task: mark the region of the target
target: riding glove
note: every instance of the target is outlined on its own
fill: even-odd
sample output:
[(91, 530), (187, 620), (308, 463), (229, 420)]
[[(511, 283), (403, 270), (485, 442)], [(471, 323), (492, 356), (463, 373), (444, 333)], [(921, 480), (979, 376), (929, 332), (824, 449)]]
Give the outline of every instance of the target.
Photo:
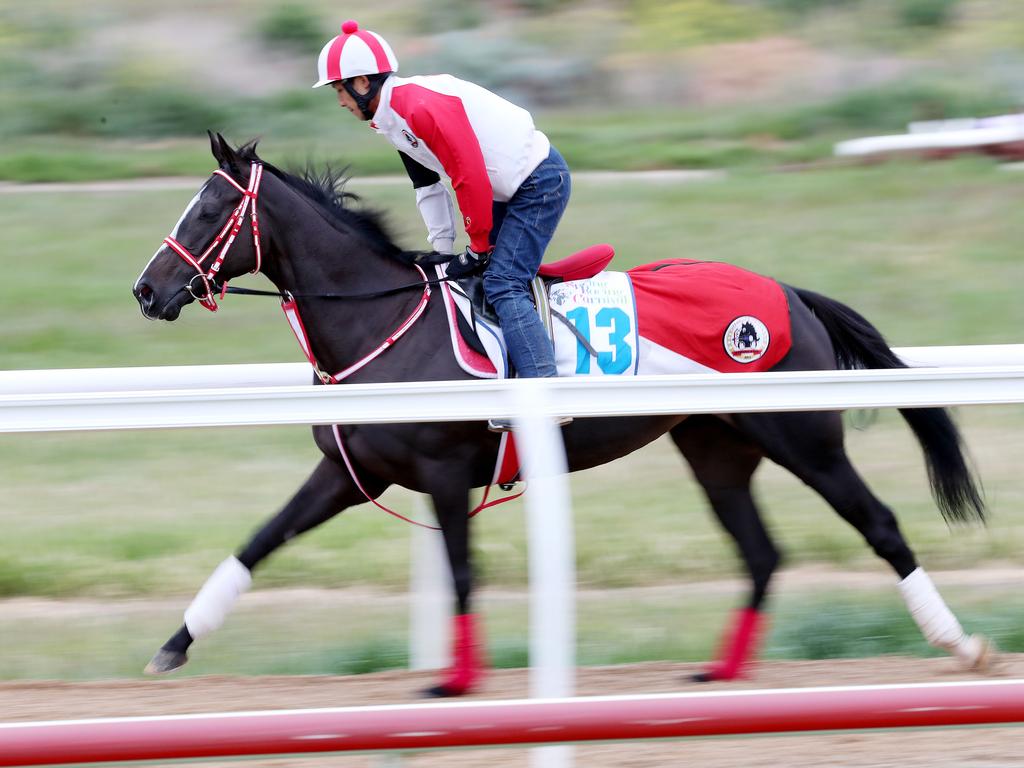
[(447, 276), (456, 279), (461, 279), (483, 272), (490, 260), (490, 253), (477, 253), (467, 246), (464, 253), (452, 258), (447, 267)]
[(397, 254), (397, 258), (401, 261), (411, 266), (418, 265), (422, 267), (426, 267), (446, 263), (452, 259), (452, 254), (443, 252), (433, 251), (404, 251)]

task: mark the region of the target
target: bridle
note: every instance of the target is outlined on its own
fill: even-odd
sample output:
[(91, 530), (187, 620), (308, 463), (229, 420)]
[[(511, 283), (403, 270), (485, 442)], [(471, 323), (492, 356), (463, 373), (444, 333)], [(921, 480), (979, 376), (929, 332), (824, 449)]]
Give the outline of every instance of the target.
[[(223, 170), (217, 169), (212, 174), (224, 178), (242, 194), (242, 199), (219, 233), (201, 255), (197, 256), (172, 236), (165, 237), (163, 243), (197, 271), (185, 286), (186, 290), (208, 310), (217, 311), (216, 296), (223, 298), (226, 293), (257, 296), (272, 296), (284, 299), (299, 298), (315, 298), (349, 300), (361, 300), (379, 298), (414, 289), (441, 284), (453, 280), (447, 277), (427, 280), (416, 262), (411, 265), (419, 269), (423, 280), (375, 291), (352, 294), (324, 292), (318, 293), (286, 293), (245, 288), (228, 287), (227, 282), (218, 283), (216, 279), (229, 250), (240, 230), (246, 213), (250, 215), (254, 243), (256, 264), (250, 274), (260, 273), (262, 258), (260, 234), (256, 207), (263, 173), (263, 163), (252, 162), (248, 187), (244, 188)], [(205, 273), (202, 264), (222, 241), (224, 246)], [(194, 284), (197, 280), (201, 281), (203, 292), (198, 294)]]
[[(255, 253), (255, 266), (251, 274), (259, 273), (261, 266), (261, 247), (257, 213), (258, 194), (263, 172), (263, 163), (253, 162), (247, 187), (243, 187), (222, 169), (215, 170), (213, 175), (223, 177), (243, 195), (241, 200), (219, 233), (200, 256), (196, 256), (171, 235), (162, 242), (195, 269), (196, 273), (185, 286), (188, 291), (202, 306), (211, 311), (217, 311), (216, 294), (216, 277), (241, 228), (246, 214), (250, 214)], [(203, 263), (223, 241), (223, 248), (204, 272)], [(221, 299), (227, 288), (227, 282), (219, 286)], [(201, 282), (202, 293), (197, 292), (196, 280)]]
[[(430, 281), (419, 264), (412, 264), (422, 278), (418, 282), (389, 289), (356, 295), (332, 294), (297, 294), (233, 288), (229, 289), (226, 282), (218, 283), (217, 276), (229, 251), (241, 229), (246, 213), (250, 215), (255, 251), (255, 266), (250, 274), (259, 274), (262, 258), (257, 209), (258, 196), (264, 168), (261, 162), (252, 162), (248, 186), (244, 188), (222, 169), (215, 170), (212, 175), (224, 178), (242, 194), (242, 198), (223, 227), (213, 240), (198, 257), (171, 235), (162, 242), (197, 271), (184, 287), (201, 305), (211, 311), (218, 311), (217, 294), (222, 298), (228, 292), (255, 295), (272, 295), (282, 299), (282, 307), (302, 348), (318, 377), (325, 383), (338, 383), (363, 367), (389, 348), (408, 331), (424, 312), (431, 294), (431, 285), (439, 281)], [(403, 292), (411, 288), (422, 288), (422, 297), (412, 312), (381, 344), (354, 364), (334, 374), (323, 371), (314, 355), (298, 309), (297, 298), (312, 297), (346, 299), (368, 299)], [(222, 244), (220, 251), (204, 272), (203, 266), (205, 261)], [(201, 294), (197, 288), (197, 280), (201, 283)]]

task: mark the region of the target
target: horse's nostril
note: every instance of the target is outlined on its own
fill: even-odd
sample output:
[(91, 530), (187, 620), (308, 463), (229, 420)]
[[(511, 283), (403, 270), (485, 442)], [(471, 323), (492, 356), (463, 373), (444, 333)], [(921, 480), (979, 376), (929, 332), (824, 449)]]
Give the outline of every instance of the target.
[(148, 311), (152, 304), (154, 299), (154, 291), (146, 282), (140, 281), (135, 287), (133, 292), (139, 303), (144, 313)]

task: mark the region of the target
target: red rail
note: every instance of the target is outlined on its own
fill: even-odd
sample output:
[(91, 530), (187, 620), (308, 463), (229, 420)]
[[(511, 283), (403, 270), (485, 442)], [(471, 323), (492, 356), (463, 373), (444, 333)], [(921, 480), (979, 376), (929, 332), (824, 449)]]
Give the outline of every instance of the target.
[(960, 683), (718, 692), (711, 693), (447, 703), (267, 712), (256, 712), (0, 724), (0, 767), (119, 761), (227, 757), (343, 751), (392, 751), (508, 744), (526, 744), (828, 730), (1024, 723), (1024, 680)]

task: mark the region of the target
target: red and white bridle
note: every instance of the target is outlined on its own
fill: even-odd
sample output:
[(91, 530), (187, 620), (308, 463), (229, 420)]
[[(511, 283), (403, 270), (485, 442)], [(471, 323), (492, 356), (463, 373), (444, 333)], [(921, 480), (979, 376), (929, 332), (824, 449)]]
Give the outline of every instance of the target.
[[(187, 290), (203, 306), (211, 311), (218, 311), (214, 289), (217, 275), (229, 250), (240, 230), (246, 213), (250, 214), (255, 253), (255, 266), (251, 273), (256, 275), (261, 269), (261, 248), (257, 212), (258, 193), (263, 173), (263, 164), (254, 162), (251, 166), (248, 188), (244, 188), (222, 169), (214, 170), (214, 175), (224, 178), (242, 194), (241, 200), (222, 229), (200, 256), (195, 256), (172, 235), (165, 238), (163, 243), (194, 268), (197, 273), (187, 284)], [(223, 241), (223, 246), (217, 256), (204, 272), (203, 263)], [(194, 285), (197, 279), (201, 281), (203, 293), (197, 293)], [(222, 299), (226, 288), (226, 281), (221, 288)]]

